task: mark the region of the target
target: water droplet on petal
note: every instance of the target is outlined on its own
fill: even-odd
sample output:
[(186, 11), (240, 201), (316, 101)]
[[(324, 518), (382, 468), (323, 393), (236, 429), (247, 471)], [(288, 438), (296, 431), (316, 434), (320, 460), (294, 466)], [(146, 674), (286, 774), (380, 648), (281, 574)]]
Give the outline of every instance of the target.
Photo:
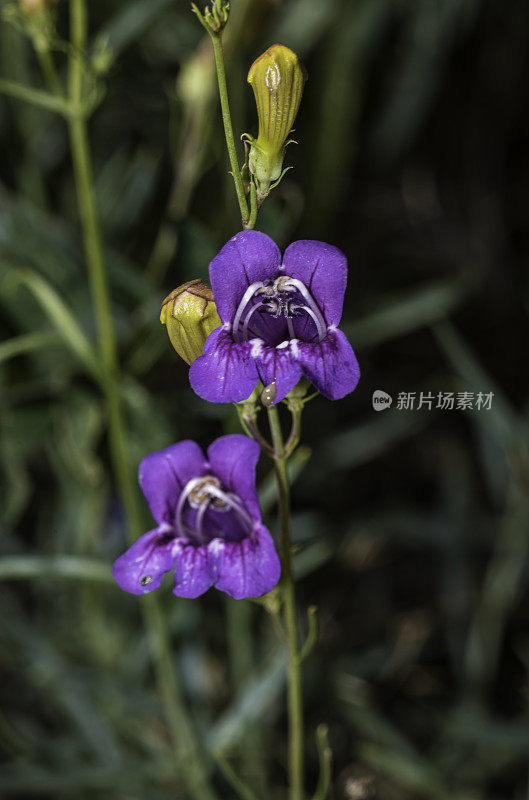
[(261, 395), (261, 401), (264, 406), (270, 406), (276, 398), (277, 391), (275, 382), (273, 382), (265, 387)]

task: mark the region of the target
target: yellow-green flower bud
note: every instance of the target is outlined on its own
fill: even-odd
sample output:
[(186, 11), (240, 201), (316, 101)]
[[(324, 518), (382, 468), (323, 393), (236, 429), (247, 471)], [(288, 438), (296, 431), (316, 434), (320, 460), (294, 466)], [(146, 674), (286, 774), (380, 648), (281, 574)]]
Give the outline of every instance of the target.
[(248, 74), (248, 81), (251, 85), (255, 96), (259, 125), (257, 140), (245, 133), (244, 137), (250, 144), (248, 166), (257, 186), (259, 202), (266, 197), (272, 187), (279, 182), (283, 173), (282, 165), (288, 137), (292, 129), (300, 104), (306, 77), (306, 72), (296, 53), (282, 45), (274, 45), (264, 52), (252, 65)]
[(211, 332), (222, 324), (216, 309), (212, 290), (199, 279), (196, 279), (185, 283), (169, 294), (162, 303), (160, 320), (166, 327), (171, 343), (178, 354), (189, 364), (202, 355), (207, 337)]

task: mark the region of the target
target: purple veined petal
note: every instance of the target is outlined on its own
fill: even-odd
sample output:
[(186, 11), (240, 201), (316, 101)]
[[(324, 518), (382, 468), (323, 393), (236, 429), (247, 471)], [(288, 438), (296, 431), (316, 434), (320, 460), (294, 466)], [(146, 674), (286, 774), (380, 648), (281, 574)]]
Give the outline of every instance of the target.
[(340, 250), (332, 245), (318, 241), (308, 240), (301, 240), (293, 243), (286, 248), (283, 258), (282, 270), (290, 276), (303, 282), (316, 302), (325, 319), (327, 325), (338, 325), (341, 319), (343, 302), (347, 281), (347, 260), (345, 254)]
[(155, 529), (140, 537), (127, 551), (116, 560), (112, 568), (112, 575), (118, 584), (123, 590), (136, 595), (142, 595), (157, 589), (161, 584), (164, 574), (172, 570), (173, 566), (173, 556), (172, 549), (174, 541), (174, 534), (159, 529)]
[(255, 473), (260, 454), (260, 447), (255, 441), (241, 434), (234, 434), (220, 437), (209, 446), (207, 453), (212, 472), (218, 476), (225, 488), (235, 493), (243, 502), (247, 510), (255, 521), (261, 521), (261, 512), (257, 494)]
[(276, 393), (272, 406), (276, 404), (286, 397), (298, 382), (302, 374), (302, 370), (295, 358), (296, 344), (289, 343), (284, 346), (273, 347), (263, 346), (255, 351), (255, 360), (261, 381), (265, 387), (275, 381)]
[(281, 569), (280, 561), (270, 534), (262, 524), (257, 524), (250, 536), (238, 543), (215, 539), (208, 545), (208, 568), (214, 587), (236, 599), (258, 597), (272, 590), (279, 580)]
[(254, 230), (239, 232), (228, 241), (209, 265), (209, 274), (218, 313), (223, 323), (232, 322), (238, 306), (247, 288), (253, 283), (276, 277), (280, 269), (281, 257), (279, 249), (273, 240), (265, 234)]
[(190, 480), (205, 474), (206, 460), (200, 447), (193, 440), (184, 440), (163, 450), (154, 452), (145, 457), (140, 464), (139, 471), (139, 482), (152, 514), (158, 524), (172, 524), (174, 520), (174, 514), (181, 491)]
[(258, 380), (257, 369), (251, 355), (254, 346), (252, 342), (235, 343), (231, 335), (223, 326), (214, 330), (207, 339), (203, 355), (196, 359), (191, 365), (189, 375), (191, 385), (196, 394), (210, 402), (226, 403), (231, 402), (239, 402), (248, 398), (257, 384)]
[(173, 552), (175, 571), (175, 585), (172, 592), (178, 597), (194, 599), (207, 591), (213, 583), (208, 566), (208, 553), (206, 545), (197, 547), (177, 540), (174, 544)]
[(339, 330), (329, 330), (325, 339), (320, 343), (312, 344), (297, 342), (297, 358), (303, 373), (307, 378), (322, 395), (332, 400), (340, 399), (355, 389), (360, 377), (360, 369), (355, 355), (350, 344), (344, 334)]

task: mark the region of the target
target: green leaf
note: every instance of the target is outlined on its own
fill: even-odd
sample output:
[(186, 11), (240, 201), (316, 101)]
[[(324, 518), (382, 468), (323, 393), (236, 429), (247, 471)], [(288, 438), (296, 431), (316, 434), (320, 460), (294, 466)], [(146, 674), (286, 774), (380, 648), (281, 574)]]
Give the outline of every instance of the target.
[(6, 556), (0, 559), (0, 581), (39, 579), (44, 580), (67, 579), (96, 581), (106, 583), (113, 583), (109, 564), (100, 560), (68, 556)]
[(408, 293), (389, 298), (377, 309), (353, 323), (342, 325), (344, 332), (356, 347), (375, 346), (443, 319), (456, 308), (468, 295), (471, 284), (466, 278), (461, 280), (432, 283)]
[(38, 332), (34, 333), (24, 334), (10, 339), (4, 342), (0, 343), (0, 363), (22, 354), (31, 353), (50, 346), (56, 345), (60, 340), (57, 334), (49, 332)]
[(75, 317), (64, 301), (52, 286), (44, 279), (33, 271), (20, 269), (12, 272), (4, 282), (4, 291), (14, 290), (18, 285), (24, 285), (33, 295), (67, 346), (77, 357), (91, 375), (97, 380), (102, 380), (102, 371), (97, 356), (89, 340), (77, 323)]
[(490, 410), (483, 410), (473, 415), (473, 419), (480, 424), (488, 428), (503, 446), (510, 447), (519, 443), (521, 438), (525, 443), (529, 442), (529, 430), (526, 422), (516, 412), (502, 390), (496, 383), (487, 371), (482, 367), (464, 339), (449, 321), (437, 324), (433, 329), (434, 334), (440, 347), (445, 354), (463, 383), (463, 387), (477, 392), (494, 393), (493, 399)]
[(207, 738), (208, 747), (212, 750), (227, 751), (241, 741), (245, 734), (255, 726), (262, 723), (263, 716), (277, 699), (283, 690), (286, 677), (286, 652), (282, 649), (273, 654), (265, 668), (256, 674), (252, 675), (242, 687), (234, 701), (222, 715), (209, 732)]

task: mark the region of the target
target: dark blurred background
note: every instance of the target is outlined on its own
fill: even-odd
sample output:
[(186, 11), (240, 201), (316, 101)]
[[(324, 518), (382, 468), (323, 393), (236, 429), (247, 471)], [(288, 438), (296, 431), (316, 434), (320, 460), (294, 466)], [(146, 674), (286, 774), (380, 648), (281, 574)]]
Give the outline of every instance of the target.
[[(294, 525), (300, 606), (318, 606), (319, 639), (304, 669), (309, 790), (318, 781), (314, 728), (327, 722), (334, 763), (332, 797), (338, 800), (523, 799), (528, 797), (529, 711), (528, 707), (529, 621), (526, 586), (529, 531), (527, 254), (529, 249), (528, 154), (529, 5), (523, 0), (234, 0), (226, 40), (226, 61), (236, 135), (258, 128), (246, 72), (256, 56), (277, 41), (299, 52), (310, 74), (286, 163), (295, 166), (261, 209), (258, 226), (283, 246), (297, 238), (319, 238), (341, 247), (349, 257), (350, 275), (342, 326), (355, 348), (363, 373), (358, 389), (342, 401), (313, 400), (304, 414), (302, 446), (294, 458)], [(126, 547), (123, 515), (111, 475), (101, 394), (30, 290), (12, 277), (28, 267), (60, 296), (89, 337), (95, 336), (65, 121), (53, 113), (0, 94), (0, 321), (1, 630), (0, 796), (30, 798), (188, 798), (173, 754), (138, 598), (122, 594), (109, 577), (110, 562)], [(184, 0), (90, 0), (91, 53), (104, 76), (105, 94), (90, 123), (97, 193), (118, 333), (130, 457), (136, 466), (145, 454), (188, 436), (204, 445), (223, 432), (238, 430), (233, 408), (203, 403), (189, 389), (186, 367), (173, 352), (159, 318), (160, 301), (178, 284), (195, 277), (207, 278), (208, 261), (240, 225), (226, 156), (209, 43)], [(204, 747), (220, 747), (262, 798), (284, 798), (286, 737), (284, 656), (265, 612), (250, 603), (236, 603), (213, 591), (195, 602), (174, 599), (168, 578), (158, 595), (170, 636), (172, 664)], [(9, 3), (1, 4), (0, 75), (35, 87), (43, 85), (30, 40)], [(491, 410), (398, 409), (399, 392), (494, 392)], [(263, 503), (273, 530), (275, 494), (263, 459)], [(394, 397), (391, 410), (374, 412), (371, 395), (379, 388)], [(68, 37), (68, 4), (56, 5), (58, 36)], [(217, 770), (212, 774), (220, 799), (236, 797)], [(66, 54), (57, 46), (56, 59), (61, 75)]]

